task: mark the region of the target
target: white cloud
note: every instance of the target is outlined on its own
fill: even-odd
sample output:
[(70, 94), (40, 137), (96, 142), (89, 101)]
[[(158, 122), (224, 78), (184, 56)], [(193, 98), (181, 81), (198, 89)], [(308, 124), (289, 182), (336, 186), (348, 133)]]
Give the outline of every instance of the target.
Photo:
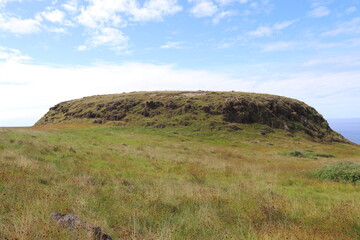
[(97, 0), (90, 0), (90, 4), (86, 7), (82, 6), (80, 9), (80, 14), (77, 18), (78, 22), (83, 25), (87, 27), (94, 28), (100, 27), (105, 25), (108, 26), (118, 26), (124, 24), (124, 19), (120, 16), (117, 15), (117, 12), (126, 12), (129, 8), (128, 1), (117, 1), (105, 0), (101, 1)]
[(49, 32), (60, 34), (60, 33), (63, 34), (67, 33), (67, 32), (66, 28), (60, 27), (46, 27), (48, 26), (44, 27), (45, 30)]
[(352, 54), (354, 55), (326, 55), (317, 57), (309, 60), (304, 63), (304, 66), (310, 67), (314, 67), (328, 69), (326, 68), (335, 70), (336, 69), (347, 70), (350, 68), (355, 69), (353, 68), (357, 68), (360, 69), (360, 55), (356, 53)]
[(217, 45), (218, 48), (223, 49), (229, 48), (233, 46), (237, 43), (236, 39), (228, 39), (222, 42)]
[(232, 4), (237, 2), (239, 3), (243, 3), (241, 4), (249, 2), (251, 0), (215, 0), (221, 5), (227, 5)]
[(261, 37), (268, 36), (272, 35), (273, 31), (270, 27), (261, 26), (256, 29), (256, 30), (248, 32), (248, 35), (254, 37)]
[(178, 5), (176, 0), (147, 0), (141, 8), (136, 0), (125, 0), (121, 1), (107, 0), (89, 0), (90, 4), (86, 7), (80, 7), (81, 13), (78, 17), (79, 23), (87, 27), (95, 28), (101, 26), (110, 26), (117, 27), (126, 25), (126, 21), (161, 21), (165, 16), (172, 15), (182, 10), (182, 7)]
[[(20, 125), (31, 125), (44, 114), (48, 108), (62, 101), (78, 98), (90, 95), (116, 93), (132, 91), (181, 89), (182, 90), (215, 89), (232, 90), (237, 88), (244, 90), (251, 90), (252, 83), (247, 81), (238, 80), (235, 87), (228, 82), (232, 80), (225, 75), (217, 73), (205, 71), (185, 70), (179, 70), (169, 65), (159, 65), (136, 63), (130, 63), (119, 65), (100, 65), (85, 67), (54, 67), (14, 63), (0, 63), (0, 71), (3, 77), (9, 82), (26, 82), (21, 85), (2, 84), (0, 88), (0, 102), (8, 103), (0, 105), (0, 126), (17, 124)], [(28, 116), (28, 111), (35, 109), (37, 113), (32, 116)], [(30, 79), (29, 76), (37, 76)]]
[(67, 2), (61, 5), (64, 9), (71, 13), (74, 13), (78, 11), (78, 4), (77, 0), (68, 0)]
[(0, 7), (2, 7), (6, 5), (7, 3), (12, 2), (20, 2), (23, 0), (0, 0)]
[(24, 0), (0, 0), (0, 4), (6, 4), (10, 2), (21, 2)]
[(357, 8), (354, 6), (350, 7), (346, 10), (345, 14), (346, 13), (347, 14), (351, 14), (357, 11)]
[(284, 80), (270, 80), (260, 84), (257, 88), (257, 91), (262, 92), (270, 92), (274, 94), (292, 97), (304, 101), (317, 109), (321, 113), (328, 117), (337, 118), (357, 117), (360, 116), (359, 110), (353, 107), (355, 102), (360, 102), (360, 96), (356, 92), (360, 91), (360, 82), (355, 79), (360, 78), (360, 74), (357, 70), (356, 72), (342, 72), (329, 74), (325, 72), (318, 73), (314, 72), (305, 72), (287, 75)]
[(262, 51), (265, 52), (283, 51), (288, 50), (294, 48), (295, 45), (296, 47), (296, 43), (294, 42), (290, 42), (278, 41), (280, 42), (275, 42), (262, 45)]
[(360, 32), (360, 17), (356, 17), (349, 21), (343, 22), (337, 25), (334, 29), (327, 32), (323, 33), (324, 36), (335, 36), (345, 34), (359, 34)]
[(290, 26), (297, 21), (295, 20), (291, 20), (293, 21), (285, 21), (276, 23), (273, 25), (273, 29), (277, 30), (281, 30), (286, 28)]
[(331, 48), (340, 47), (351, 46), (351, 44), (342, 42), (308, 42), (310, 43), (306, 44), (309, 48), (310, 47), (317, 49), (327, 49)]
[[(7, 104), (0, 105), (0, 126), (9, 125), (31, 125), (45, 113), (48, 108), (62, 101), (78, 98), (90, 95), (135, 91), (162, 90), (231, 90), (274, 94), (291, 97), (304, 101), (314, 107), (327, 117), (360, 117), (360, 112), (353, 104), (360, 102), (360, 70), (360, 54), (337, 56), (320, 56), (314, 59), (310, 59), (303, 65), (299, 64), (294, 70), (290, 64), (272, 65), (242, 66), (241, 76), (236, 77), (212, 71), (178, 69), (170, 65), (161, 65), (138, 63), (132, 63), (68, 67), (56, 67), (28, 64), (21, 62), (29, 58), (16, 49), (0, 47), (0, 64), (0, 102), (6, 102)], [(101, 44), (109, 42), (106, 40), (98, 40)], [(279, 42), (278, 46), (285, 46)]]
[(259, 14), (262, 13), (269, 13), (273, 10), (274, 6), (274, 4), (268, 0), (260, 0), (258, 1), (250, 1), (250, 9), (248, 10), (248, 14), (253, 13)]
[(88, 50), (88, 47), (85, 45), (79, 45), (76, 49), (79, 51), (83, 51)]
[(18, 49), (14, 49), (0, 46), (0, 60), (4, 60), (7, 62), (19, 62), (28, 60), (32, 59), (29, 56), (25, 55), (22, 54)]
[(183, 46), (184, 42), (180, 41), (176, 41), (178, 42), (166, 42), (163, 46), (162, 44), (161, 48), (166, 49), (179, 49), (183, 48)]
[[(0, 125), (31, 125), (45, 113), (47, 109), (59, 102), (91, 95), (116, 93), (132, 91), (171, 90), (231, 90), (253, 92), (259, 92), (282, 95), (299, 99), (317, 108), (321, 113), (331, 117), (341, 116), (346, 117), (359, 117), (360, 113), (354, 106), (355, 102), (360, 102), (360, 97), (357, 93), (360, 89), (360, 72), (356, 70), (337, 72), (329, 72), (327, 68), (322, 72), (312, 72), (308, 71), (292, 72), (285, 66), (281, 65), (281, 72), (273, 75), (259, 72), (255, 74), (251, 71), (240, 77), (231, 77), (227, 75), (211, 71), (190, 70), (178, 69), (170, 65), (160, 65), (137, 63), (128, 63), (116, 65), (97, 65), (85, 67), (59, 67), (25, 64), (13, 62), (0, 63), (0, 70), (3, 79), (7, 79), (7, 82), (0, 82), (0, 102), (6, 102), (7, 104), (0, 105)], [(32, 79), (27, 76), (37, 76)], [(245, 70), (249, 66), (243, 66)]]
[(222, 19), (230, 17), (235, 15), (236, 13), (232, 11), (223, 11), (219, 13), (213, 18), (212, 22), (213, 20), (213, 24), (218, 24)]
[(129, 13), (133, 15), (133, 20), (136, 21), (160, 21), (162, 20), (164, 16), (172, 15), (182, 10), (182, 6), (178, 5), (176, 0), (150, 0), (146, 2), (145, 2), (143, 6), (144, 7), (138, 8), (136, 7), (129, 11)]
[(327, 16), (330, 14), (330, 10), (327, 7), (323, 6), (319, 6), (317, 7), (316, 7), (310, 11), (309, 10), (308, 15), (309, 17), (318, 18), (322, 17)]
[(39, 20), (35, 19), (23, 19), (16, 17), (7, 15), (7, 14), (0, 13), (0, 30), (6, 31), (17, 34), (29, 34), (39, 32), (41, 31), (41, 24)]
[(293, 21), (285, 21), (276, 23), (271, 26), (261, 26), (254, 30), (247, 33), (247, 35), (251, 36), (252, 37), (264, 37), (272, 35), (275, 31), (279, 31), (284, 29), (290, 26), (297, 21), (295, 20), (291, 20)]
[(59, 23), (63, 22), (63, 21), (65, 17), (65, 13), (57, 9), (54, 9), (56, 10), (43, 12), (39, 15), (48, 21), (52, 22), (53, 23)]
[(195, 5), (190, 9), (190, 13), (194, 16), (199, 18), (213, 16), (218, 10), (217, 6), (211, 1), (205, 0), (199, 0), (201, 1), (196, 1)]
[[(161, 21), (165, 16), (172, 15), (182, 10), (181, 6), (178, 5), (176, 0), (147, 0), (141, 7), (136, 0), (124, 0), (120, 1), (108, 0), (89, 0), (89, 6), (80, 6), (80, 14), (76, 17), (78, 23), (90, 29), (89, 33), (89, 38), (84, 45), (79, 46), (77, 49), (81, 51), (100, 46), (107, 46), (118, 52), (123, 51), (127, 49), (128, 37), (123, 34), (119, 29), (127, 26), (129, 22)], [(75, 9), (75, 7), (70, 9)]]
[(81, 51), (100, 46), (105, 46), (109, 47), (114, 50), (119, 51), (121, 51), (127, 49), (128, 39), (128, 37), (123, 34), (120, 30), (114, 28), (110, 28), (109, 27), (105, 28), (101, 28), (94, 31), (90, 34), (92, 36), (88, 40), (85, 45), (82, 45), (77, 48)]

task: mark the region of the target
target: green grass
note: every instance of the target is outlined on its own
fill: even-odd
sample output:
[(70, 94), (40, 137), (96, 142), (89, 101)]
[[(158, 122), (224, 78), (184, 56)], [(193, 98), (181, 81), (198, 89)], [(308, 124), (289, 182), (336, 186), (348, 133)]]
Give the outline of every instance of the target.
[[(212, 131), (194, 126), (157, 129), (149, 127), (118, 127), (50, 126), (46, 128), (0, 129), (0, 239), (71, 239), (75, 236), (66, 230), (58, 230), (48, 215), (54, 211), (76, 214), (80, 218), (94, 225), (100, 226), (115, 239), (290, 239), (360, 239), (360, 189), (358, 185), (327, 181), (307, 176), (308, 172), (336, 162), (350, 161), (360, 163), (360, 146), (339, 143), (323, 144), (306, 140), (299, 134), (290, 139), (285, 131), (279, 130), (265, 136), (258, 133), (265, 127), (258, 125), (239, 125), (243, 130), (234, 132), (227, 129)], [(278, 152), (293, 152), (296, 149), (306, 149), (302, 153), (324, 153), (335, 156), (330, 158), (318, 156), (318, 159), (290, 157)]]
[(356, 163), (348, 162), (339, 162), (337, 163), (325, 166), (324, 167), (320, 169), (314, 170), (314, 173), (319, 179), (330, 180), (338, 182), (349, 182), (355, 184), (359, 182), (360, 182), (360, 164)]
[(315, 152), (313, 150), (309, 150), (299, 151), (295, 150), (297, 151), (285, 152), (280, 152), (279, 155), (292, 157), (303, 158), (315, 159), (315, 160), (319, 158), (319, 157), (324, 158), (332, 158), (336, 157), (332, 154)]

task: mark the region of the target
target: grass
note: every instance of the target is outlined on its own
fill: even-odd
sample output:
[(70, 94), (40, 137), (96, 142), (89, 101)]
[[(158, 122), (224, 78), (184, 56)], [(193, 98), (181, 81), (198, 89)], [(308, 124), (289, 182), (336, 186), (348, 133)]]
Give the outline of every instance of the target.
[(319, 179), (330, 180), (338, 182), (349, 182), (355, 184), (359, 182), (360, 182), (360, 164), (349, 162), (339, 162), (337, 163), (325, 166), (324, 167), (320, 169), (314, 170), (314, 173)]
[(318, 159), (319, 157), (324, 158), (333, 158), (335, 157), (333, 154), (323, 153), (314, 152), (313, 150), (309, 150), (299, 151), (295, 150), (297, 151), (285, 152), (280, 152), (279, 155), (286, 156), (301, 158)]
[[(306, 173), (324, 165), (345, 161), (360, 162), (360, 146), (339, 143), (327, 144), (316, 143), (297, 136), (290, 138), (281, 129), (263, 137), (260, 133), (262, 125), (243, 125), (241, 131), (232, 132), (227, 130), (211, 131), (194, 127), (169, 127), (162, 129), (139, 127), (99, 127), (78, 125), (73, 127), (54, 126), (27, 128), (0, 128), (0, 239), (85, 239), (56, 227), (48, 215), (52, 212), (72, 213), (94, 225), (100, 226), (115, 239), (309, 239), (360, 239), (360, 189), (358, 185), (327, 181), (310, 177)], [(277, 154), (281, 152), (293, 152), (295, 148), (314, 151), (305, 153), (326, 153), (335, 157), (301, 158)]]

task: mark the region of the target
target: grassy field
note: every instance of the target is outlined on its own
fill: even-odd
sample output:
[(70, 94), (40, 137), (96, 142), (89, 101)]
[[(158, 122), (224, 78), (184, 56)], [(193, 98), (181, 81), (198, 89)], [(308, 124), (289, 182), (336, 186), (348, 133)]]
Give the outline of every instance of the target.
[[(310, 171), (335, 162), (348, 161), (360, 163), (360, 146), (341, 143), (322, 144), (307, 140), (300, 135), (289, 137), (287, 132), (280, 130), (264, 135), (260, 134), (264, 127), (260, 125), (243, 125), (240, 131), (221, 130), (210, 131), (200, 127), (167, 127), (163, 129), (141, 127), (79, 126), (51, 126), (27, 128), (0, 128), (0, 239), (81, 239), (82, 237), (65, 229), (58, 229), (49, 216), (50, 212), (72, 213), (91, 224), (100, 226), (115, 239), (312, 239), (341, 240), (360, 239), (360, 185), (318, 180)], [(311, 157), (304, 157), (295, 152), (310, 153)]]

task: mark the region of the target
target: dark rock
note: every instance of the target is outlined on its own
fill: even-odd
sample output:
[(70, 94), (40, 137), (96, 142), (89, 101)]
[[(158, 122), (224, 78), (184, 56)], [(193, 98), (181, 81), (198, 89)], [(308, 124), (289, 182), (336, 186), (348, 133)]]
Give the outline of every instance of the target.
[(216, 122), (210, 122), (209, 126), (212, 127), (214, 127), (218, 125), (218, 123)]
[(274, 133), (274, 130), (270, 128), (266, 128), (265, 130), (261, 132), (262, 133), (260, 134), (264, 136), (270, 133)]
[(65, 107), (64, 106), (61, 110), (61, 112), (65, 114), (66, 113), (70, 110), (69, 109)]
[(70, 230), (71, 231), (85, 231), (88, 235), (89, 239), (98, 240), (112, 240), (112, 238), (107, 234), (103, 232), (102, 231), (100, 227), (94, 226), (84, 221), (83, 221), (76, 216), (72, 214), (65, 215), (57, 212), (54, 212), (50, 214), (50, 215), (59, 227), (66, 228)]
[(167, 103), (166, 106), (168, 108), (173, 109), (173, 110), (177, 108), (177, 105), (172, 101), (171, 101)]
[(93, 101), (92, 103), (90, 103), (86, 104), (86, 107), (89, 108), (93, 107), (95, 104)]
[(206, 113), (211, 114), (211, 107), (209, 106), (205, 106), (201, 108), (203, 109), (202, 110)]
[(156, 123), (154, 122), (146, 122), (145, 126), (150, 127), (148, 126), (152, 126)]
[(125, 110), (128, 111), (133, 108), (140, 104), (140, 103), (139, 101), (131, 100), (127, 100), (124, 105)]
[(123, 103), (123, 101), (116, 101), (112, 104), (117, 107), (122, 105)]
[(117, 107), (111, 104), (108, 104), (102, 112), (104, 113), (109, 112), (111, 112), (117, 109)]
[(178, 123), (182, 126), (188, 126), (189, 124), (189, 122), (185, 121), (181, 121)]
[(102, 104), (98, 104), (97, 107), (96, 111), (97, 110), (98, 111), (104, 107), (106, 105)]
[(147, 101), (145, 105), (147, 109), (148, 108), (151, 109), (155, 109), (159, 107), (163, 106), (163, 103), (158, 101), (154, 102), (155, 101)]
[(76, 153), (76, 150), (74, 148), (70, 147), (69, 152), (74, 153)]
[(126, 180), (125, 179), (122, 183), (122, 185), (126, 187), (131, 190), (135, 189), (135, 188), (131, 183)]
[(242, 129), (235, 125), (230, 125), (229, 128), (235, 131), (239, 130), (243, 130)]
[(97, 118), (101, 117), (101, 115), (97, 113), (90, 111), (82, 115), (82, 117), (89, 118)]
[(190, 111), (192, 108), (193, 107), (189, 104), (188, 104), (184, 106), (184, 110), (186, 113)]
[(58, 109), (61, 105), (62, 104), (58, 104), (54, 106), (49, 109), (49, 110), (54, 111)]
[(140, 114), (144, 116), (145, 117), (150, 117), (150, 112), (146, 109), (144, 109)]
[(105, 119), (111, 121), (118, 121), (124, 118), (125, 116), (126, 118), (126, 114), (124, 113), (113, 112), (109, 112), (109, 113), (105, 115)]

